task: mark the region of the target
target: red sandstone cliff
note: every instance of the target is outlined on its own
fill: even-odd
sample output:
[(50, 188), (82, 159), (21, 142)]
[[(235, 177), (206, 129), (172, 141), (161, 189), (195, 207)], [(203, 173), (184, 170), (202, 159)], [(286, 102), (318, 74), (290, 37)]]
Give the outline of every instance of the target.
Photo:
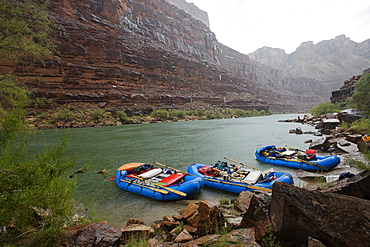
[[(18, 64), (15, 71), (31, 89), (35, 89), (35, 95), (39, 97), (53, 98), (55, 102), (62, 103), (78, 101), (87, 102), (105, 102), (113, 108), (173, 107), (192, 101), (201, 101), (215, 105), (237, 107), (244, 109), (296, 110), (300, 108), (308, 108), (315, 105), (320, 99), (312, 97), (313, 93), (303, 97), (295, 92), (275, 86), (282, 83), (279, 78), (279, 71), (258, 63), (253, 62), (245, 55), (239, 53), (219, 43), (215, 36), (203, 22), (195, 19), (184, 11), (163, 0), (138, 0), (134, 2), (129, 0), (52, 0), (50, 10), (57, 25), (56, 37), (60, 42), (60, 60), (48, 59), (35, 63), (30, 61)], [(10, 69), (2, 66), (0, 72)]]

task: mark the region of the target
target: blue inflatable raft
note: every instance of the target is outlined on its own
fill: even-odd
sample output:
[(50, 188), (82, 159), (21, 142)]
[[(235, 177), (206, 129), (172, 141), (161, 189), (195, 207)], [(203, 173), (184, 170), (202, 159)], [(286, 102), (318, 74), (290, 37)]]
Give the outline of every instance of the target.
[(203, 186), (202, 179), (198, 177), (192, 176), (185, 173), (181, 173), (168, 169), (157, 168), (145, 163), (128, 163), (117, 169), (115, 180), (116, 183), (120, 189), (141, 195), (158, 200), (179, 200), (199, 192)]
[(258, 160), (265, 163), (269, 164), (301, 169), (309, 171), (327, 171), (332, 169), (340, 163), (340, 158), (337, 156), (316, 156), (316, 151), (314, 150), (308, 149), (304, 154), (300, 153), (297, 149), (287, 150), (284, 148), (277, 148), (273, 145), (262, 147), (256, 150), (255, 155)]
[[(282, 172), (275, 172), (271, 169), (267, 171), (253, 170), (249, 170), (242, 168), (236, 168), (236, 165), (229, 165), (225, 162), (220, 162), (225, 164), (223, 168), (216, 165), (212, 166), (196, 163), (188, 167), (187, 172), (203, 179), (204, 186), (209, 188), (236, 193), (240, 193), (243, 191), (247, 191), (261, 190), (271, 192), (272, 184), (277, 181), (290, 184), (294, 184), (292, 176), (288, 173)], [(222, 172), (218, 172), (222, 170)]]

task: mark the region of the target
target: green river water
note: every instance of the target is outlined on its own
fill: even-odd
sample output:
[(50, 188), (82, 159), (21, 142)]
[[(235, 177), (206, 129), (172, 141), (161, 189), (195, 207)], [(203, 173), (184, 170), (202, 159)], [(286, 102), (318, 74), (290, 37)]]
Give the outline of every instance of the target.
[[(162, 219), (164, 215), (173, 215), (185, 207), (185, 202), (181, 201), (173, 202), (158, 201), (124, 191), (119, 189), (114, 182), (108, 179), (114, 175), (117, 168), (126, 163), (135, 162), (153, 163), (158, 162), (185, 171), (188, 166), (195, 163), (213, 164), (219, 160), (224, 161), (224, 156), (264, 170), (274, 166), (261, 163), (255, 159), (254, 152), (258, 147), (269, 145), (283, 146), (287, 145), (306, 150), (308, 146), (304, 141), (319, 138), (312, 135), (303, 135), (289, 134), (289, 130), (300, 126), (303, 131), (311, 131), (315, 129), (311, 126), (292, 123), (277, 122), (279, 120), (296, 118), (298, 115), (272, 115), (261, 117), (254, 117), (250, 118), (176, 122), (93, 128), (48, 130), (38, 131), (29, 142), (29, 146), (36, 150), (45, 146), (55, 144), (67, 135), (69, 142), (67, 153), (72, 157), (77, 157), (76, 170), (87, 165), (90, 170), (96, 171), (106, 169), (109, 175), (105, 178), (92, 172), (74, 175), (78, 185), (74, 195), (77, 200), (85, 205), (95, 218), (108, 221), (108, 223), (117, 227), (123, 227), (129, 218), (142, 220), (147, 224), (151, 224), (154, 220)], [(205, 189), (188, 199), (201, 200), (207, 200), (218, 203), (221, 198), (234, 199), (238, 195), (209, 189)], [(296, 177), (296, 170), (275, 166), (275, 171), (287, 171)], [(296, 178), (294, 183), (298, 186), (303, 186), (304, 182)]]

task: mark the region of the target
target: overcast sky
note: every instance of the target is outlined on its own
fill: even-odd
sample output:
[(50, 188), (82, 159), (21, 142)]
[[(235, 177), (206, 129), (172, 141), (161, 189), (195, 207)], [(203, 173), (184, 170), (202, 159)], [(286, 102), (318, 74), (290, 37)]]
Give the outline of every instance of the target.
[(211, 30), (215, 33), (218, 41), (242, 53), (247, 54), (252, 52), (264, 46), (284, 49), (287, 54), (294, 52), (297, 47), (303, 42), (312, 41), (316, 44), (320, 41), (334, 39), (336, 36), (344, 34), (352, 40), (358, 43), (370, 38), (370, 0), (310, 0), (306, 1), (294, 0), (185, 0), (193, 3), (201, 9), (207, 12), (209, 17)]

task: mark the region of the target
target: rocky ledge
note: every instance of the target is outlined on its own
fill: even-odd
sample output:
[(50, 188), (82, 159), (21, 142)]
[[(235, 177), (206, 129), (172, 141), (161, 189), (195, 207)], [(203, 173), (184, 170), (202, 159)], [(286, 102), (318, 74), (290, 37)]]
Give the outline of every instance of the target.
[(130, 219), (125, 227), (118, 229), (105, 223), (92, 223), (81, 226), (70, 227), (68, 237), (63, 246), (123, 246), (131, 241), (133, 236), (145, 239), (147, 246), (223, 246), (223, 244), (233, 246), (269, 246), (273, 244), (283, 246), (366, 246), (370, 239), (370, 217), (367, 212), (370, 205), (370, 171), (364, 171), (352, 177), (334, 181), (323, 189), (309, 190), (278, 182), (274, 184), (272, 193), (251, 192), (247, 191), (240, 193), (237, 199), (230, 205), (219, 206), (208, 201), (190, 202), (178, 215), (166, 216), (149, 226), (144, 225), (142, 221)]

